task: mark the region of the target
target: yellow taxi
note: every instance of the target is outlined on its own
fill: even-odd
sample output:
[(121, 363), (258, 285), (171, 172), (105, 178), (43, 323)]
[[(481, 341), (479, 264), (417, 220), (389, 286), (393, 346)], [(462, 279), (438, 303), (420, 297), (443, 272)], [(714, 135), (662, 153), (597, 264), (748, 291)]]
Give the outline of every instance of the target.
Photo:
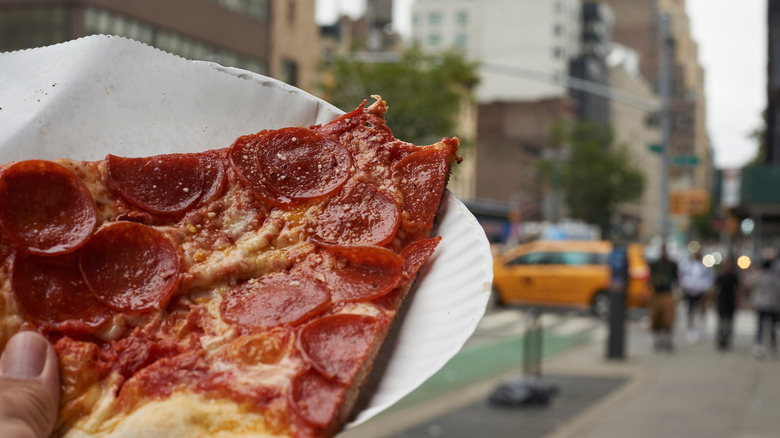
[[(590, 309), (596, 316), (605, 317), (609, 311), (611, 271), (607, 261), (614, 245), (607, 241), (539, 240), (519, 245), (494, 257), (494, 292), (496, 302), (500, 305), (512, 304)], [(649, 299), (649, 267), (639, 244), (631, 244), (627, 246), (628, 278), (626, 290), (626, 302), (628, 307), (644, 307)]]

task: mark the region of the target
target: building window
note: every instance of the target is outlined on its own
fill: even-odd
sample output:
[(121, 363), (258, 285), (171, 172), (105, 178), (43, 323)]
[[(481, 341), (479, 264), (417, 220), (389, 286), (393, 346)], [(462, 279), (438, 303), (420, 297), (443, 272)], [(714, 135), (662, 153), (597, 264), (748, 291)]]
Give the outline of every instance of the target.
[(25, 7), (15, 8), (11, 7), (4, 9), (0, 16), (0, 51), (22, 49), (43, 46), (61, 42), (67, 40), (66, 16), (70, 13), (64, 6), (42, 6), (38, 7)]
[(84, 29), (85, 35), (100, 34), (111, 34), (131, 38), (184, 58), (215, 62), (225, 66), (241, 68), (262, 74), (268, 74), (267, 64), (262, 60), (250, 58), (240, 54), (193, 39), (177, 33), (159, 29), (156, 30), (150, 25), (100, 9), (92, 7), (86, 7), (84, 13)]
[(428, 23), (431, 25), (437, 25), (441, 24), (442, 20), (442, 14), (439, 12), (432, 12), (428, 14)]
[(559, 59), (563, 58), (564, 54), (564, 50), (560, 47), (555, 47), (553, 50), (553, 56), (555, 59)]
[(412, 17), (412, 23), (413, 27), (418, 27), (419, 25), (419, 15), (415, 13)]
[(456, 45), (461, 48), (465, 48), (467, 46), (468, 42), (468, 36), (465, 34), (459, 34), (456, 36), (455, 43)]
[(464, 26), (468, 24), (468, 15), (467, 11), (459, 11), (456, 15), (456, 23), (461, 26)]
[(296, 16), (296, 4), (295, 0), (289, 0), (287, 6), (287, 18), (288, 24), (292, 26), (295, 22)]
[(269, 11), (269, 4), (270, 0), (210, 0), (217, 3), (226, 9), (249, 16), (263, 22), (268, 21)]
[(281, 80), (286, 83), (293, 86), (298, 86), (299, 80), (299, 74), (297, 62), (293, 60), (289, 59), (284, 59), (282, 62), (282, 76)]
[(429, 46), (434, 47), (438, 47), (441, 42), (441, 36), (438, 34), (429, 34), (427, 40)]

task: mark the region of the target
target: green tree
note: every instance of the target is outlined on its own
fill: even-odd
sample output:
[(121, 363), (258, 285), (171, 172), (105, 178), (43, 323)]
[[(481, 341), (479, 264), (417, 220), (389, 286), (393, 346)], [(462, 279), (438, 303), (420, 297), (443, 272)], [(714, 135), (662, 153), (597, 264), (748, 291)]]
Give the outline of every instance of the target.
[(564, 136), (570, 152), (568, 159), (561, 166), (561, 180), (566, 202), (572, 217), (597, 225), (601, 228), (602, 234), (606, 236), (610, 228), (612, 216), (619, 204), (635, 200), (642, 195), (645, 184), (645, 176), (641, 171), (630, 163), (627, 150), (623, 147), (615, 145), (611, 128), (601, 125), (577, 121)]
[(354, 54), (336, 59), (325, 67), (327, 79), (321, 86), (327, 100), (343, 110), (352, 109), (371, 95), (378, 94), (388, 102), (387, 120), (396, 137), (411, 142), (421, 144), (439, 141), (441, 137), (456, 134), (457, 118), (464, 98), (468, 98), (469, 90), (479, 81), (475, 64), (467, 62), (459, 55), (452, 53), (425, 55), (417, 48), (411, 48), (402, 53), (398, 60), (375, 62), (362, 61)]
[(749, 164), (763, 164), (766, 160), (766, 156), (767, 146), (766, 142), (767, 128), (765, 121), (762, 124), (749, 133), (748, 138), (754, 140), (758, 145), (755, 157), (751, 161)]

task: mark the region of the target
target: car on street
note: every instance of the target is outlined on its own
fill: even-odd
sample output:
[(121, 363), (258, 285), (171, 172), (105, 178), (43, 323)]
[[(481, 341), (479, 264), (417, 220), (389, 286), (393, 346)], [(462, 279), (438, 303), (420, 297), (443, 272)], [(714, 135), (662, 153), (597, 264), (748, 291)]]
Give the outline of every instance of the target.
[[(612, 273), (609, 263), (609, 257), (613, 250), (613, 243), (605, 241), (540, 240), (518, 245), (494, 257), (494, 299), (498, 305), (511, 305), (587, 309), (599, 317), (607, 317), (609, 310)], [(626, 304), (628, 308), (640, 308), (646, 306), (650, 298), (649, 277), (649, 266), (643, 254), (643, 246), (638, 244), (629, 244), (626, 248), (627, 259)]]

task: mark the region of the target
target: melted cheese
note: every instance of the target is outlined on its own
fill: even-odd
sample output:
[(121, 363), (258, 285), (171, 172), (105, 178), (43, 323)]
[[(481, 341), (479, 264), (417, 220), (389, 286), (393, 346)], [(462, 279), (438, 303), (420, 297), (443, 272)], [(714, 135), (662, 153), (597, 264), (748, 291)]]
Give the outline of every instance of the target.
[(179, 392), (164, 400), (155, 400), (139, 407), (120, 422), (114, 423), (96, 432), (89, 432), (84, 430), (72, 429), (67, 434), (67, 438), (100, 438), (109, 436), (113, 438), (185, 437), (190, 438), (209, 438), (272, 437), (289, 436), (286, 430), (270, 423), (264, 414), (244, 411), (237, 405), (228, 401), (207, 399), (197, 394), (186, 392)]

